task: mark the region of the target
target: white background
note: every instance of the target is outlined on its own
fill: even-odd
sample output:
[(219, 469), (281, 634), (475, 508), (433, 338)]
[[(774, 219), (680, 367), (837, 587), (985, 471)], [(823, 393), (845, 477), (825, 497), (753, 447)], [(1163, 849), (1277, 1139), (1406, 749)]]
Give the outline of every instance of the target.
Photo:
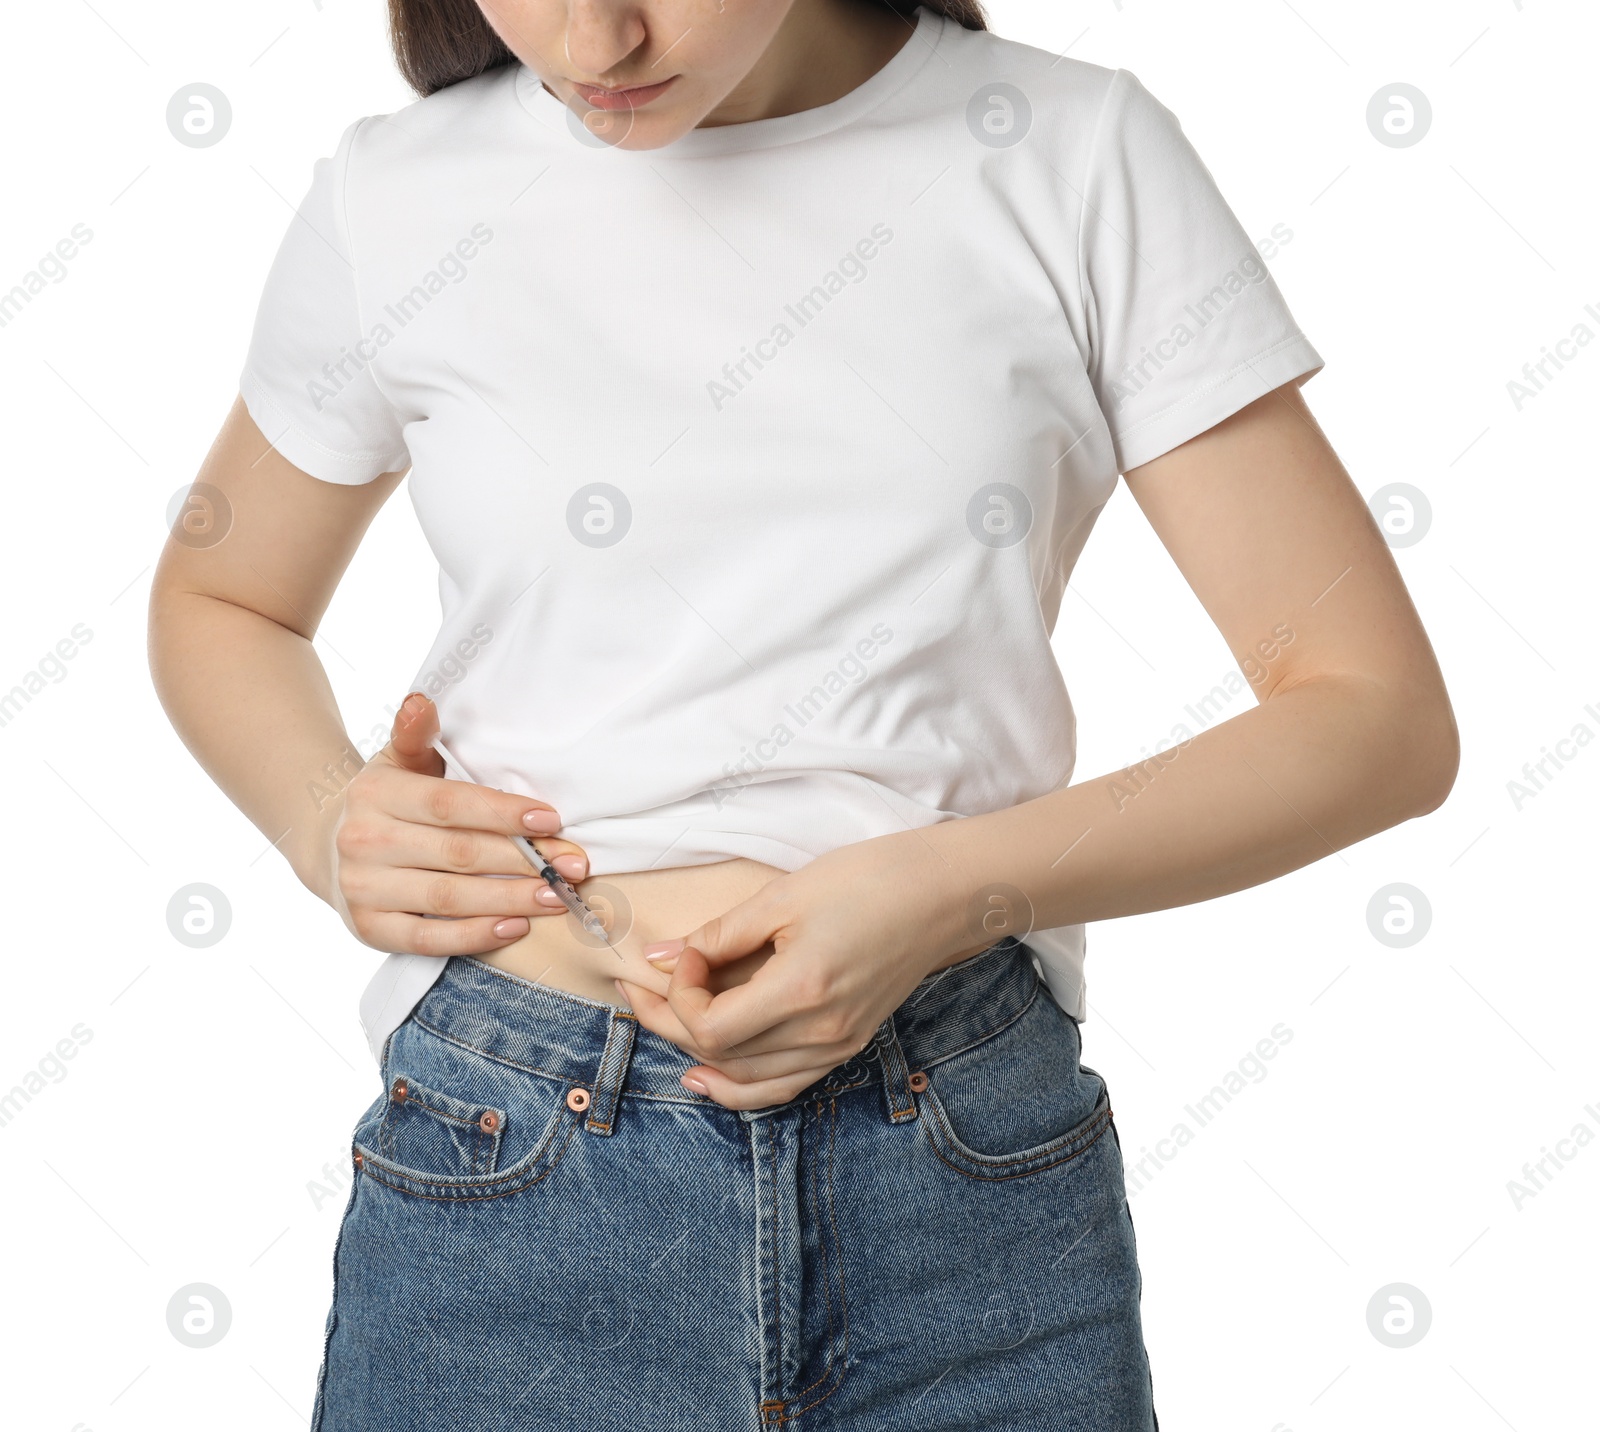
[[(1600, 1139), (1582, 1146), (1518, 1208), (1507, 1184), (1579, 1124), (1600, 1135), (1591, 831), (1600, 743), (1588, 745), (1518, 810), (1506, 784), (1580, 723), (1600, 735), (1600, 678), (1592, 636), (1596, 345), (1517, 411), (1506, 384), (1600, 305), (1593, 94), (1600, 23), (1578, 0), (1229, 0), (995, 0), (993, 27), (1012, 38), (1133, 72), (1178, 115), (1252, 235), (1293, 230), (1271, 268), (1327, 366), (1306, 394), (1364, 493), (1405, 481), (1428, 495), (1432, 527), (1397, 556), (1443, 662), (1463, 732), (1462, 774), (1444, 808), (1261, 889), (1091, 929), (1085, 1059), (1107, 1077), (1130, 1165), (1280, 1022), (1293, 1039), (1190, 1144), (1132, 1191), (1158, 1408), (1164, 1430), (1600, 1427), (1593, 1391)], [(289, 1428), (309, 1417), (351, 1126), (377, 1082), (354, 1013), (374, 961), (195, 765), (153, 698), (144, 651), (145, 602), (171, 499), (191, 480), (231, 400), (261, 282), (311, 169), (352, 118), (409, 102), (389, 60), (378, 0), (262, 0), (248, 4), (65, 0), (9, 7), (2, 291), (81, 222), (94, 238), (0, 336), (9, 522), (0, 690), (22, 680), (79, 622), (93, 637), (0, 733), (8, 806), (8, 971), (0, 1015), (0, 1093), (81, 1025), (92, 1037), (0, 1131), (8, 1287), (0, 1313), (9, 1425), (41, 1430)], [(1120, 488), (1075, 573), (1055, 642), (1080, 714), (1081, 777), (1137, 760), (1233, 668), (1228, 651)], [(438, 622), (432, 564), (408, 502), (397, 495), (376, 521), (316, 643), (357, 738), (401, 696)], [(164, 123), (169, 96), (199, 80), (229, 95), (234, 126), (215, 148), (182, 147)], [(1430, 97), (1434, 126), (1413, 148), (1380, 145), (1364, 120), (1370, 96), (1398, 80)], [(190, 950), (167, 932), (168, 900), (194, 881), (225, 891), (233, 923), (221, 944)], [(168, 1299), (196, 1281), (224, 1290), (233, 1324), (215, 1347), (194, 1350), (168, 1333)], [(1395, 881), (1423, 891), (1433, 914), (1424, 939), (1395, 950), (1369, 933), (1368, 900)], [(1368, 1300), (1392, 1282), (1419, 1289), (1433, 1317), (1422, 1341), (1396, 1350), (1368, 1331)]]

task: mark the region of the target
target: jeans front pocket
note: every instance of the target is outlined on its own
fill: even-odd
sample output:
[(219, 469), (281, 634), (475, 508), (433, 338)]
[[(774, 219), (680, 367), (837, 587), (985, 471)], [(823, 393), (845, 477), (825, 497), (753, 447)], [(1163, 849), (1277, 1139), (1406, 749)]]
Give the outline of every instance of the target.
[(367, 1112), (353, 1135), (358, 1164), (363, 1176), (399, 1192), (433, 1200), (472, 1201), (512, 1194), (541, 1181), (557, 1163), (583, 1119), (566, 1105), (564, 1086), (551, 1079), (516, 1068), (436, 1035), (413, 1015), (392, 1036), (385, 1050), (382, 1072), (387, 1091)]
[(432, 1172), (435, 1176), (467, 1178), (496, 1173), (501, 1139), (507, 1116), (504, 1109), (462, 1100), (426, 1086), (418, 1079), (402, 1072), (391, 1075), (387, 1107), (374, 1136), (378, 1155), (394, 1164)]
[(921, 1120), (929, 1143), (942, 1162), (970, 1178), (999, 1181), (1035, 1174), (1068, 1163), (1088, 1151), (1111, 1129), (1112, 1111), (1104, 1078), (1079, 1062), (1080, 1045), (1077, 1022), (1057, 1005), (1041, 982), (1028, 1006), (1005, 1027), (957, 1053), (924, 1066), (927, 1083), (918, 1095)]

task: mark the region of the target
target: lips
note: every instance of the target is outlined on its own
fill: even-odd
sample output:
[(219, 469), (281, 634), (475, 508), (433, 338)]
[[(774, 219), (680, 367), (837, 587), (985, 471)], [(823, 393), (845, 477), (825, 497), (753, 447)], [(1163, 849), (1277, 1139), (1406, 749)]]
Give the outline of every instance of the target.
[(608, 110), (632, 110), (650, 102), (668, 89), (678, 76), (672, 76), (666, 80), (648, 85), (610, 89), (601, 88), (574, 81), (573, 85), (578, 96), (593, 107)]

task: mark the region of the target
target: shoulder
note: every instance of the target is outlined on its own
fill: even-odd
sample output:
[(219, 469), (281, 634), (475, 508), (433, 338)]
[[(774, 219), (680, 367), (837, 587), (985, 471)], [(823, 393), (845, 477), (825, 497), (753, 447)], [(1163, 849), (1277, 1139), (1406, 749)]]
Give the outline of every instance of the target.
[(1079, 60), (987, 31), (968, 30), (947, 20), (931, 68), (939, 76), (940, 86), (951, 98), (969, 98), (987, 87), (1012, 86), (1026, 102), (1034, 115), (1053, 124), (1095, 117), (1120, 88), (1137, 83), (1129, 72)]
[(505, 105), (514, 102), (513, 90), (518, 65), (501, 66), (423, 97), (389, 113), (365, 116), (351, 124), (349, 131), (352, 164), (366, 170), (400, 167), (430, 160), (449, 160), (472, 150), (493, 136), (505, 133)]
[(1103, 186), (1154, 192), (1170, 187), (1186, 190), (1212, 181), (1179, 116), (1130, 69), (1106, 67), (1053, 55), (1029, 46), (1002, 43), (999, 53), (1015, 53), (1021, 86), (1035, 106), (1033, 120), (1041, 153), (1049, 156), (1052, 168), (1095, 192)]
[(360, 117), (346, 128), (335, 161), (347, 223), (369, 254), (402, 245), (406, 234), (422, 232), (431, 236), (430, 221), (456, 222), (462, 205), (473, 207), (485, 192), (496, 193), (527, 162), (540, 130), (521, 111), (516, 93), (517, 65), (504, 65), (388, 112)]
[(1083, 61), (986, 31), (972, 31), (946, 20), (916, 85), (908, 119), (964, 126), (981, 142), (1003, 150), (1016, 145), (1074, 180), (1084, 174), (1098, 148), (1131, 140), (1136, 148), (1178, 128), (1176, 119), (1130, 70)]

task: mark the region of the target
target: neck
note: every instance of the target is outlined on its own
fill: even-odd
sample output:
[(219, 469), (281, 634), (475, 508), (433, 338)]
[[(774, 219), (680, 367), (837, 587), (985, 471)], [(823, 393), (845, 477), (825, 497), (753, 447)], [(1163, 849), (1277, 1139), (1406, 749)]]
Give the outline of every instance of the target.
[(843, 97), (875, 74), (907, 43), (917, 19), (894, 12), (877, 0), (796, 0), (770, 44), (743, 80), (701, 122), (700, 128), (742, 123), (810, 110)]

